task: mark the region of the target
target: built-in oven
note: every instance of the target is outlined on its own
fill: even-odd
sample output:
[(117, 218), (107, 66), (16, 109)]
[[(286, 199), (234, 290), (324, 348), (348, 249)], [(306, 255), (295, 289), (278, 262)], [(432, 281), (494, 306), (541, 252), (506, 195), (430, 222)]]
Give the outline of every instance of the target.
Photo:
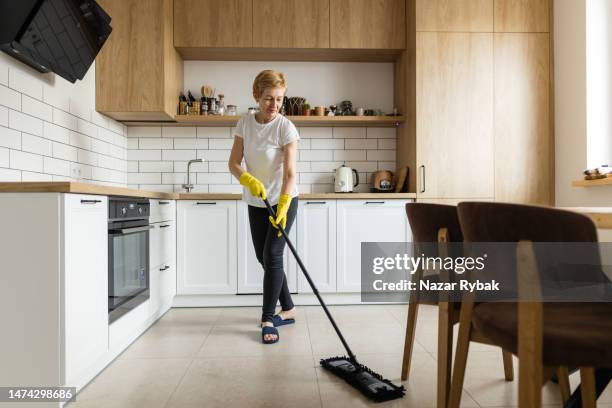
[(108, 238), (108, 302), (109, 324), (147, 300), (149, 296), (149, 231), (153, 226), (149, 226), (150, 204), (148, 199), (124, 197), (109, 197)]

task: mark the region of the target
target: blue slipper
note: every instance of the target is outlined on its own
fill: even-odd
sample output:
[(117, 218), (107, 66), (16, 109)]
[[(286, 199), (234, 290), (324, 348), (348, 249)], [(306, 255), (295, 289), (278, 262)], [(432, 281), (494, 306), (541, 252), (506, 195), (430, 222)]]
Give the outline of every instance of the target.
[[(278, 342), (279, 338), (278, 330), (274, 327), (269, 326), (266, 326), (262, 327), (262, 342), (265, 344), (272, 344)], [(265, 340), (264, 337), (266, 335), (277, 335), (276, 339), (272, 340)]]
[(275, 327), (279, 327), (279, 326), (291, 324), (295, 323), (295, 319), (284, 319), (279, 315), (274, 315), (272, 319), (272, 323), (273, 323)]

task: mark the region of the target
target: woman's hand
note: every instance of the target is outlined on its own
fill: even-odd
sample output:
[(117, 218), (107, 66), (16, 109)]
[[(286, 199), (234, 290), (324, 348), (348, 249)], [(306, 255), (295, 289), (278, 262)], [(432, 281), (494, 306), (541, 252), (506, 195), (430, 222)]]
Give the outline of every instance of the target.
[(265, 200), (266, 196), (265, 188), (263, 183), (249, 173), (245, 171), (241, 175), (239, 180), (240, 184), (248, 188), (251, 194), (256, 197), (260, 197)]
[[(281, 225), (284, 231), (286, 225), (287, 219), (287, 215), (290, 205), (292, 199), (289, 194), (281, 194), (278, 202), (276, 214), (276, 219), (272, 218), (272, 216), (269, 216), (269, 220), (274, 228), (278, 229), (278, 225)], [(283, 234), (279, 231), (276, 237), (279, 237)]]

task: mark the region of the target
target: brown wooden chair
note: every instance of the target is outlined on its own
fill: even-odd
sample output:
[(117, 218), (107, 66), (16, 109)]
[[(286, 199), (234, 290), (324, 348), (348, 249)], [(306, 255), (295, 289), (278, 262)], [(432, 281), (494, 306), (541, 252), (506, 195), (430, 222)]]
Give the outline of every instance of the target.
[[(459, 320), (460, 304), (443, 299), (433, 299), (427, 293), (427, 298), (423, 298), (422, 294), (417, 290), (411, 293), (409, 303), (401, 377), (402, 381), (407, 380), (409, 375), (419, 304), (433, 304), (439, 306), (438, 325), (437, 407), (446, 408), (450, 388), (452, 356), (453, 327)], [(408, 203), (406, 207), (406, 211), (415, 243), (441, 243), (437, 247), (441, 253), (427, 254), (431, 256), (438, 255), (444, 257), (448, 254), (448, 248), (442, 243), (449, 242), (463, 242), (463, 237), (457, 215), (457, 210), (456, 206), (422, 203)], [(504, 372), (506, 380), (513, 381), (513, 375), (512, 356), (510, 352), (503, 352)], [(412, 278), (419, 282), (423, 277), (423, 270), (419, 269)], [(440, 275), (426, 278), (448, 281), (450, 276)], [(485, 339), (474, 337), (473, 341), (488, 343)], [(425, 246), (431, 250), (434, 246)]]
[[(564, 403), (569, 397), (569, 384), (566, 367), (581, 367), (583, 407), (595, 407), (595, 390), (594, 367), (612, 367), (612, 303), (544, 303), (532, 300), (540, 298), (539, 274), (531, 242), (598, 242), (595, 226), (588, 217), (575, 213), (551, 208), (501, 203), (459, 203), (458, 213), (465, 240), (469, 242), (518, 242), (516, 264), (516, 280), (520, 298), (528, 300), (519, 302), (475, 303), (468, 300), (462, 303), (459, 332), (449, 404), (449, 408), (458, 408), (462, 390), (469, 339), (476, 334), (487, 336), (494, 343), (519, 356), (519, 407), (537, 408), (541, 406), (541, 386), (557, 372)], [(601, 282), (608, 281), (602, 274)], [(596, 261), (600, 255), (595, 251)]]

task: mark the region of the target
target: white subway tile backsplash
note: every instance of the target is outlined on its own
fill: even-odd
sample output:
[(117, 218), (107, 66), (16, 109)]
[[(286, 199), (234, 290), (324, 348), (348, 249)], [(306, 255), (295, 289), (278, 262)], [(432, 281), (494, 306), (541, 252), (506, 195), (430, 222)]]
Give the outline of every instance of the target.
[(208, 148), (211, 149), (227, 149), (231, 150), (232, 149), (234, 140), (232, 139), (208, 139), (209, 144)]
[(198, 150), (197, 153), (199, 158), (202, 158), (208, 161), (228, 161), (230, 154), (231, 150)]
[[(174, 162), (170, 161), (144, 161), (140, 163), (139, 170), (134, 170), (142, 173), (155, 172), (172, 173), (174, 170)], [(133, 169), (128, 171), (134, 171)], [(193, 164), (192, 169), (193, 171)]]
[(333, 152), (334, 160), (338, 161), (339, 160), (350, 160), (355, 161), (366, 160), (366, 150), (335, 150)]
[(70, 99), (69, 112), (74, 115), (86, 121), (91, 122), (91, 109), (87, 106), (74, 99)]
[(173, 185), (160, 185), (162, 184), (154, 185), (146, 184), (143, 184), (139, 185), (128, 185), (128, 187), (148, 191), (163, 192), (167, 192), (171, 193), (175, 191), (175, 190)]
[(304, 172), (308, 172), (312, 171), (311, 168), (311, 162), (297, 161), (296, 165), (297, 167), (297, 172), (299, 173)]
[(230, 173), (197, 173), (197, 184), (231, 184), (232, 180), (232, 177)]
[(8, 108), (3, 106), (0, 106), (0, 126), (8, 127)]
[(378, 166), (376, 161), (348, 161), (344, 164), (347, 166), (353, 168), (359, 172), (373, 172), (378, 170)]
[[(123, 136), (118, 134), (114, 134), (114, 142), (113, 142), (115, 145), (124, 149), (127, 149), (127, 138)], [(101, 129), (99, 133), (103, 133), (101, 131)]]
[(115, 169), (118, 167), (117, 164), (118, 159), (105, 155), (101, 154), (97, 157), (98, 161), (97, 166), (102, 168), (111, 169)]
[[(94, 138), (98, 138), (98, 127), (95, 125), (80, 118), (78, 118), (77, 121), (77, 130), (78, 132)], [(113, 139), (111, 138), (111, 143)]]
[[(186, 183), (186, 173), (162, 173), (162, 184), (170, 184), (172, 185), (177, 184), (181, 184)], [(192, 173), (191, 175), (190, 182), (191, 184), (195, 184), (196, 178), (196, 174)]]
[(66, 81), (61, 81), (57, 80), (54, 84), (43, 83), (43, 101), (48, 104), (59, 109), (63, 110), (68, 112), (70, 108), (70, 94), (72, 90), (72, 84)]
[(22, 171), (22, 182), (48, 182), (53, 181), (52, 175), (51, 174), (47, 174), (35, 172), (32, 172)]
[[(208, 164), (208, 171), (212, 173), (218, 173), (229, 172), (228, 162), (226, 161), (210, 161), (212, 162), (207, 162)], [(207, 171), (205, 171), (198, 170), (198, 171), (203, 173)], [(195, 165), (192, 165), (192, 169), (193, 167)]]
[(151, 138), (139, 138), (139, 149), (174, 149), (173, 143), (173, 139)]
[(14, 110), (9, 110), (9, 127), (20, 131), (25, 132), (36, 135), (41, 136), (43, 135), (43, 121), (37, 118), (18, 112)]
[(340, 150), (345, 148), (345, 141), (342, 139), (314, 139), (310, 140), (311, 150), (319, 150), (323, 149), (327, 150), (336, 149)]
[(75, 132), (71, 132), (69, 141), (70, 145), (77, 147), (82, 149), (91, 150), (91, 138), (85, 135)]
[(334, 190), (334, 185), (332, 184), (311, 184), (311, 192), (314, 193), (324, 193), (333, 192)]
[[(21, 178), (21, 173), (23, 173), (19, 170), (10, 169), (6, 168), (0, 168), (0, 181), (3, 182), (7, 182), (22, 181)], [(0, 148), (0, 166), (1, 164), (3, 155)]]
[(299, 150), (298, 152), (299, 156), (299, 160), (304, 161), (333, 161), (333, 151), (329, 150)]
[(396, 166), (396, 162), (394, 161), (379, 161), (378, 164), (378, 170), (389, 170), (395, 172)]
[(377, 149), (377, 139), (345, 139), (345, 149), (349, 150), (352, 149)]
[(309, 184), (298, 184), (297, 187), (299, 194), (311, 193), (311, 185)]
[(17, 131), (18, 130), (11, 129), (4, 127), (0, 127), (0, 146), (7, 147), (12, 149), (21, 150), (21, 132)]
[(310, 127), (306, 128), (299, 128), (299, 134), (301, 138), (307, 139), (313, 139), (317, 138), (322, 139), (329, 139), (333, 138), (333, 128), (329, 127)]
[[(127, 164), (126, 171), (134, 173), (135, 172), (139, 172), (139, 162), (137, 161), (127, 161)], [(145, 163), (147, 162), (142, 162)]]
[(52, 153), (53, 153), (53, 157), (65, 160), (76, 162), (78, 158), (77, 152), (77, 148), (75, 147), (60, 143), (53, 142)]
[(52, 156), (52, 141), (25, 133), (22, 133), (22, 150), (25, 151), (45, 156)]
[(109, 153), (109, 149), (110, 145), (108, 143), (95, 139), (92, 138), (91, 141), (92, 145), (91, 146), (91, 150), (97, 153), (108, 155)]
[(14, 169), (31, 171), (34, 172), (43, 172), (43, 157), (39, 155), (31, 153), (24, 152), (16, 150), (10, 150), (10, 167)]
[(115, 143), (115, 141), (116, 133), (112, 132), (112, 131), (102, 128), (98, 128), (98, 132), (97, 136), (93, 136), (108, 143)]
[(166, 161), (167, 160), (189, 160), (194, 159), (198, 156), (196, 150), (162, 150), (162, 160)]
[(75, 163), (71, 163), (70, 166), (70, 176), (76, 179), (91, 179), (92, 177), (92, 167), (84, 164)]
[(395, 139), (396, 137), (396, 129), (394, 128), (367, 128), (367, 138), (391, 138)]
[(0, 85), (0, 105), (16, 110), (21, 110), (21, 94), (18, 92), (5, 86)]
[(127, 182), (130, 184), (161, 184), (161, 173), (127, 173)]
[(299, 182), (302, 184), (318, 184), (333, 183), (334, 179), (334, 174), (329, 172), (323, 173), (300, 173), (299, 178)]
[(364, 138), (366, 137), (366, 128), (344, 127), (337, 127), (333, 129), (333, 138), (355, 139)]
[(32, 98), (26, 95), (22, 96), (22, 112), (49, 122), (52, 121), (52, 106), (38, 100)]
[(56, 125), (48, 122), (43, 122), (43, 137), (50, 140), (67, 144), (70, 143), (70, 135), (72, 131), (61, 126)]
[(298, 142), (298, 150), (301, 149), (310, 150), (311, 148), (311, 139), (307, 139), (301, 138)]
[(150, 127), (142, 126), (134, 126), (128, 128), (127, 134), (128, 138), (146, 138), (161, 137), (161, 132), (162, 128), (159, 126)]
[(232, 128), (224, 127), (197, 127), (197, 137), (200, 138), (225, 139), (229, 138), (233, 139), (233, 133)]
[(378, 149), (383, 150), (387, 150), (387, 149), (391, 150), (395, 150), (396, 148), (396, 139), (388, 139), (384, 138), (386, 139), (378, 139)]
[(124, 160), (127, 160), (127, 150), (117, 146), (113, 145), (109, 145), (109, 155), (116, 158)]
[(310, 167), (312, 172), (332, 172), (334, 171), (344, 163), (340, 161), (324, 161), (322, 162), (312, 162), (310, 163)]
[(111, 119), (109, 121), (109, 130), (110, 130), (115, 133), (120, 135), (125, 136), (127, 132), (126, 131), (127, 127), (122, 124)]
[(6, 86), (8, 85), (8, 66), (6, 66), (0, 65), (0, 84)]
[(60, 126), (67, 128), (74, 131), (77, 131), (77, 118), (74, 116), (62, 110), (58, 109), (54, 107), (53, 110), (53, 123)]
[[(197, 173), (198, 172), (204, 172), (204, 173), (209, 171), (209, 162), (205, 161), (201, 163), (192, 163), (191, 168), (191, 172)], [(187, 167), (189, 162), (185, 161), (174, 161), (174, 170), (177, 172), (186, 172)]]
[(396, 157), (396, 153), (395, 150), (368, 150), (367, 153), (367, 158), (368, 160), (377, 161), (394, 161)]
[(158, 161), (161, 160), (161, 150), (134, 150), (129, 152), (129, 160), (145, 161), (149, 161), (154, 160)]
[(0, 167), (9, 167), (10, 160), (10, 156), (9, 149), (7, 148), (1, 148), (0, 146)]
[(78, 161), (79, 163), (86, 164), (92, 166), (97, 166), (98, 164), (98, 155), (95, 153), (87, 150), (79, 149), (77, 151)]
[(162, 137), (167, 138), (196, 138), (196, 127), (162, 127)]
[(138, 150), (139, 148), (139, 139), (137, 138), (131, 138), (127, 139), (127, 149), (132, 150)]
[(104, 128), (108, 129), (109, 125), (109, 118), (101, 114), (94, 110), (92, 110), (91, 113), (92, 120), (91, 121), (98, 126)]
[(43, 82), (33, 76), (26, 73), (16, 68), (10, 67), (9, 70), (9, 87), (19, 92), (30, 96), (39, 100), (43, 100)]
[(208, 185), (208, 192), (213, 193), (222, 193), (237, 194), (241, 194), (243, 190), (241, 185), (226, 185), (210, 184), (212, 185)]
[(45, 173), (55, 175), (70, 176), (70, 162), (68, 161), (50, 158), (51, 157), (43, 157), (43, 169)]

